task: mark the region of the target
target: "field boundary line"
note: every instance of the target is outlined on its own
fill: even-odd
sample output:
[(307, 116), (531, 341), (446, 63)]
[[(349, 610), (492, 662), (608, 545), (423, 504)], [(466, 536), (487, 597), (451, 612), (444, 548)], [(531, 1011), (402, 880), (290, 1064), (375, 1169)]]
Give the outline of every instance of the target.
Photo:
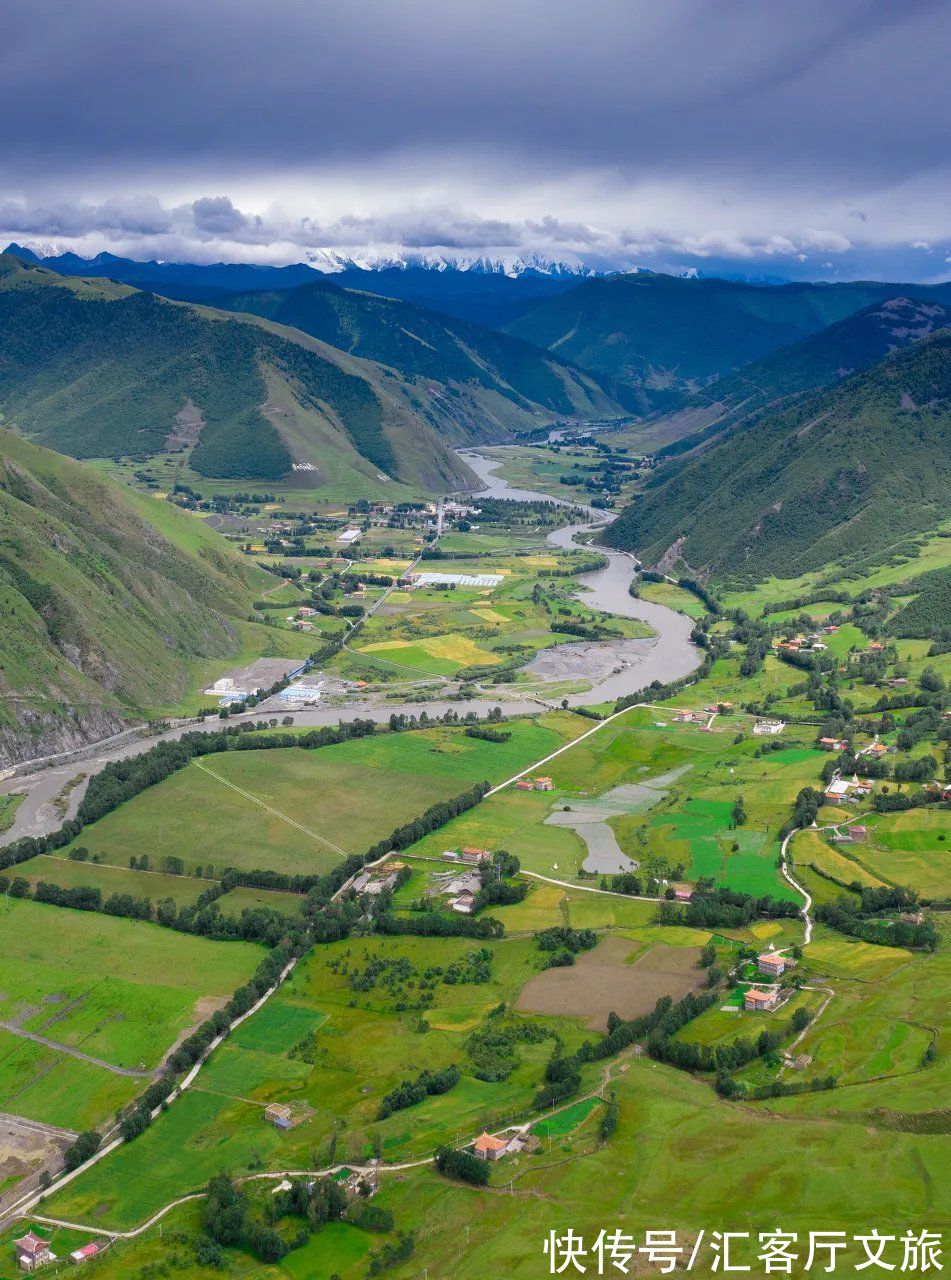
[(0, 1020), (0, 1028), (13, 1035), (85, 1062), (102, 1068), (117, 1075), (139, 1079), (154, 1079), (161, 1075), (161, 1069), (147, 1070), (140, 1070), (122, 1067), (86, 1053), (81, 1050), (25, 1029), (5, 1020)]
[(327, 846), (342, 857), (347, 858), (349, 854), (331, 841), (312, 830), (271, 806), (252, 793), (220, 776), (196, 758), (194, 762), (197, 768), (278, 818)]
[(577, 884), (546, 876), (523, 868), (519, 874), (547, 883), (569, 889), (599, 894), (605, 896), (611, 896), (627, 900), (645, 901), (658, 903), (666, 899), (644, 895), (626, 894), (589, 885)]
[(594, 734), (607, 725), (634, 708), (648, 706), (652, 704), (635, 703), (600, 720), (591, 728), (553, 752), (534, 762), (526, 768), (489, 790), (483, 799), (487, 798), (503, 790), (534, 770), (549, 762)]

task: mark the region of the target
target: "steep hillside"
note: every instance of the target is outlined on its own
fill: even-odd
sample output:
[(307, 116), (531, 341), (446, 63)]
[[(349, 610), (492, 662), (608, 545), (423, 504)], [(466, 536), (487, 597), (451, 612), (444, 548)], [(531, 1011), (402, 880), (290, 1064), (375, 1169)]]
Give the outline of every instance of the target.
[[(838, 383), (846, 377), (865, 370), (888, 355), (937, 330), (951, 325), (951, 306), (896, 296), (861, 310), (795, 344), (772, 353), (710, 384), (705, 390), (686, 398), (674, 416), (687, 423), (690, 413), (714, 412), (713, 422), (657, 451), (664, 457), (684, 453), (725, 432), (741, 427), (745, 419), (768, 405), (777, 408), (789, 397)], [(666, 419), (654, 419), (649, 429), (656, 433), (664, 429)]]
[[(190, 450), (190, 465), (204, 477), (280, 480), (302, 466), (309, 487), (320, 482), (329, 461), (367, 477), (391, 477), (417, 488), (463, 488), (470, 478), (451, 448), (492, 434), (472, 421), (468, 405), (459, 413), (449, 389), (399, 378), (392, 371), (341, 353), (302, 334), (277, 325), (170, 301), (104, 280), (64, 277), (5, 255), (0, 258), (0, 413), (27, 436), (74, 457), (144, 457), (171, 448)], [(519, 410), (528, 425), (537, 421), (533, 412)]]
[(0, 430), (0, 764), (68, 748), (119, 729), (123, 716), (142, 707), (167, 703), (187, 690), (191, 663), (200, 658), (227, 657), (238, 649), (238, 622), (246, 617), (260, 571), (250, 566), (219, 536), (165, 503), (161, 507), (161, 531), (147, 519), (149, 505), (159, 506), (156, 499), (134, 495), (104, 481), (91, 469)]
[(647, 563), (654, 563), (672, 548), (682, 563), (717, 580), (793, 576), (834, 562), (848, 568), (885, 559), (912, 535), (942, 525), (951, 513), (951, 331), (940, 330), (833, 388), (804, 397), (785, 409), (754, 414), (740, 430), (696, 456), (662, 466), (644, 492), (606, 533), (610, 544), (635, 550)]
[(644, 388), (658, 408), (666, 404), (665, 392), (697, 389), (714, 376), (721, 375), (799, 340), (871, 304), (901, 294), (912, 298), (951, 302), (951, 286), (924, 287), (863, 282), (830, 285), (808, 283), (766, 287), (716, 279), (687, 279), (645, 272), (589, 280), (566, 292), (545, 301), (506, 326), (508, 332), (549, 349), (584, 368)]
[(293, 288), (232, 294), (215, 302), (221, 308), (261, 316), (298, 329), (348, 353), (395, 369), (409, 378), (434, 379), (453, 388), (457, 394), (474, 400), (474, 409), (481, 405), (496, 419), (508, 415), (498, 398), (524, 413), (537, 406), (551, 414), (566, 417), (601, 417), (618, 412), (618, 405), (593, 378), (553, 355), (521, 340), (414, 304), (338, 287), (333, 281), (323, 280)]

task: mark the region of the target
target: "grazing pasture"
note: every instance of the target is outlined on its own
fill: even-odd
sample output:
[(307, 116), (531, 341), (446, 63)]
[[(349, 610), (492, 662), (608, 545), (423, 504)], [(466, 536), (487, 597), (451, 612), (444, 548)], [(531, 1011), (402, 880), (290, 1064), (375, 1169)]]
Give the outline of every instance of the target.
[(166, 780), (146, 790), (84, 830), (76, 842), (107, 863), (126, 867), (131, 856), (149, 855), (151, 867), (161, 869), (167, 857), (181, 858), (189, 875), (200, 867), (205, 875), (220, 875), (225, 868), (268, 869), (286, 873), (320, 874), (328, 870), (350, 852), (361, 853), (434, 804), (454, 796), (483, 780), (498, 782), (585, 730), (587, 722), (571, 713), (557, 712), (509, 724), (510, 739), (499, 744), (466, 736), (462, 728), (437, 728), (401, 734), (381, 734), (315, 750), (300, 748), (231, 751), (197, 759)]
[[(175, 933), (152, 924), (0, 897), (0, 952), (3, 956), (0, 996), (0, 1108), (73, 1129), (102, 1120), (146, 1085), (148, 1078), (118, 1075), (54, 1047), (59, 1046), (126, 1070), (146, 1073), (156, 1069), (176, 1038), (222, 1004), (252, 975), (264, 952), (247, 943), (223, 943)], [(49, 1045), (27, 1040), (18, 1031), (41, 1036)]]

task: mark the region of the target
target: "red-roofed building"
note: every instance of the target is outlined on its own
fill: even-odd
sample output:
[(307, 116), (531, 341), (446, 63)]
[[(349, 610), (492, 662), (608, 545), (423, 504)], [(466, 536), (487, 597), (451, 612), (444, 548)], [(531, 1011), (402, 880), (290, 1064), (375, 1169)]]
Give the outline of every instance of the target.
[(70, 1253), (70, 1261), (75, 1264), (79, 1264), (96, 1256), (101, 1252), (100, 1247), (97, 1243), (91, 1242)]
[(490, 861), (491, 856), (488, 851), (472, 847), (464, 847), (461, 851), (461, 857), (464, 862), (471, 864), (478, 864)]
[(690, 886), (684, 885), (674, 885), (674, 897), (675, 901), (684, 902), (690, 902), (692, 899), (692, 890)]
[(783, 956), (772, 952), (768, 952), (758, 956), (757, 965), (759, 973), (772, 977), (779, 977), (785, 972), (786, 962)]
[(765, 991), (750, 987), (745, 993), (744, 1004), (746, 1011), (763, 1012), (770, 1011), (775, 1008), (778, 998), (776, 991)]
[(507, 1141), (484, 1132), (473, 1144), (473, 1150), (476, 1156), (482, 1159), (493, 1161), (498, 1159), (505, 1154), (509, 1146)]
[(30, 1271), (56, 1260), (51, 1251), (49, 1241), (37, 1235), (32, 1231), (28, 1231), (26, 1235), (14, 1242), (18, 1263), (21, 1269)]

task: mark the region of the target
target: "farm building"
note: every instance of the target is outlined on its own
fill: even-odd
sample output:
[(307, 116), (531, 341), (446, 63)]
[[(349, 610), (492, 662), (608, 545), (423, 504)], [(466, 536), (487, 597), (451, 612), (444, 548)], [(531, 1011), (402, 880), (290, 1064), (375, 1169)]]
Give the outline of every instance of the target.
[(753, 729), (753, 733), (758, 736), (773, 735), (781, 733), (785, 727), (785, 723), (781, 721), (771, 720), (756, 720)]
[(470, 890), (465, 890), (455, 898), (449, 901), (449, 905), (452, 910), (460, 914), (472, 914), (474, 907), (474, 895)]
[(480, 849), (473, 847), (463, 847), (460, 853), (460, 857), (463, 862), (472, 865), (477, 865), (488, 862), (492, 859), (489, 851)]
[(352, 887), (354, 892), (377, 896), (387, 889), (391, 889), (395, 886), (399, 871), (388, 868), (378, 873), (371, 871), (365, 871), (358, 875), (353, 882)]
[(766, 1012), (774, 1010), (778, 1002), (778, 994), (774, 991), (766, 991), (755, 988), (750, 988), (745, 992), (744, 1001), (744, 1006), (747, 1011), (758, 1012)]
[(532, 791), (535, 789), (532, 782), (523, 779), (516, 782), (516, 789), (526, 791)]
[(824, 793), (824, 798), (829, 801), (834, 803), (848, 799), (853, 786), (848, 780), (840, 779), (836, 779), (828, 784)]
[(304, 704), (315, 703), (321, 700), (323, 689), (323, 682), (315, 684), (298, 683), (289, 685), (277, 695), (279, 702), (292, 704), (297, 703)]
[(551, 791), (553, 788), (553, 782), (551, 777), (545, 776), (539, 776), (534, 779), (534, 789), (537, 791)]
[(336, 541), (338, 544), (349, 545), (355, 545), (362, 538), (362, 531), (358, 528), (347, 528), (337, 536)]
[(784, 973), (786, 966), (786, 961), (781, 955), (771, 952), (758, 955), (757, 964), (758, 972), (766, 976), (779, 977)]
[(291, 1108), (285, 1104), (277, 1103), (271, 1103), (265, 1110), (265, 1119), (275, 1127), (282, 1130), (290, 1130), (293, 1126)]
[(496, 1161), (509, 1151), (509, 1142), (505, 1139), (496, 1137), (484, 1132), (473, 1144), (474, 1155), (484, 1160)]
[(692, 899), (692, 888), (688, 885), (674, 885), (674, 900), (680, 902), (690, 902)]
[(218, 697), (221, 702), (242, 701), (247, 697), (258, 693), (284, 679), (290, 679), (304, 672), (306, 662), (299, 659), (294, 660), (270, 658), (262, 658), (245, 667), (232, 670), (214, 682), (212, 686), (204, 690), (205, 695)]
[(706, 713), (701, 711), (693, 711), (685, 708), (684, 710), (678, 711), (675, 718), (678, 723), (688, 723), (705, 724), (707, 717)]
[(410, 574), (407, 579), (412, 587), (446, 587), (450, 586), (480, 588), (494, 588), (500, 585), (504, 580), (504, 575), (498, 574), (457, 574), (426, 571)]
[(28, 1231), (25, 1235), (14, 1242), (18, 1265), (21, 1269), (31, 1271), (55, 1261), (55, 1256), (51, 1251), (49, 1242), (36, 1234), (32, 1231)]
[(69, 1256), (72, 1263), (77, 1264), (87, 1261), (96, 1256), (102, 1251), (100, 1247), (97, 1243), (91, 1242), (71, 1252)]
[(844, 751), (848, 745), (846, 741), (837, 739), (832, 737), (820, 737), (818, 741), (818, 745), (825, 750), (834, 751)]

